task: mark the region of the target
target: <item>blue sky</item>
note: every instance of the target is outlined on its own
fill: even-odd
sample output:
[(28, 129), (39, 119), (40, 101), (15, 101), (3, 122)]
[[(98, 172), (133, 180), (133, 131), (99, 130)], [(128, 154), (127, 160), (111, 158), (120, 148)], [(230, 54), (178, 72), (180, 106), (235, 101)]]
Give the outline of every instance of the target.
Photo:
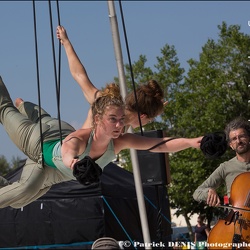
[[(224, 20), (228, 25), (239, 24), (242, 32), (249, 34), (250, 30), (248, 23), (250, 19), (250, 2), (244, 1), (123, 1), (122, 4), (131, 58), (132, 62), (137, 61), (140, 55), (147, 55), (147, 67), (153, 67), (156, 62), (156, 57), (161, 55), (160, 51), (166, 43), (175, 46), (182, 67), (187, 69), (188, 65), (186, 61), (191, 58), (198, 59), (202, 47), (209, 38), (217, 39), (218, 27)], [(0, 45), (0, 74), (8, 88), (12, 98), (22, 97), (23, 99), (38, 103), (34, 31), (33, 12), (33, 6), (32, 1), (0, 1), (0, 28), (1, 34)], [(86, 68), (90, 78), (97, 87), (101, 87), (110, 82), (118, 75), (114, 52), (107, 1), (59, 1), (61, 23), (66, 29), (76, 51)], [(36, 1), (36, 17), (39, 59), (39, 70), (41, 89), (41, 99), (43, 108), (53, 116), (57, 116), (57, 112), (50, 26), (48, 1)], [(69, 71), (63, 47), (62, 50), (61, 73), (61, 119), (68, 122), (77, 128), (81, 126), (86, 116), (89, 105), (85, 100), (80, 89), (71, 76)], [(0, 155), (4, 155), (10, 162), (12, 156), (25, 157), (9, 139), (1, 125), (0, 130)], [(119, 28), (124, 63), (128, 63), (121, 22), (119, 4), (115, 2), (116, 11)], [(52, 2), (52, 9), (54, 32), (54, 38), (57, 24), (57, 14), (55, 2)], [(58, 44), (56, 40), (56, 52), (58, 55)]]

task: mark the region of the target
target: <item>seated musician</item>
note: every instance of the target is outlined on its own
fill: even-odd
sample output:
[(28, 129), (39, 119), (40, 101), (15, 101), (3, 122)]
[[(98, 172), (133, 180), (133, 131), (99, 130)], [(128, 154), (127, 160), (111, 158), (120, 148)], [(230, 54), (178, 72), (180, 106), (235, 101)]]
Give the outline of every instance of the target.
[(195, 191), (193, 194), (194, 199), (199, 202), (203, 201), (210, 206), (218, 206), (222, 204), (216, 190), (220, 185), (224, 184), (226, 185), (227, 193), (228, 197), (230, 197), (231, 186), (234, 180), (239, 174), (250, 171), (250, 122), (242, 117), (238, 117), (233, 120), (229, 122), (225, 129), (226, 138), (229, 146), (236, 152), (236, 156), (228, 161), (222, 163)]

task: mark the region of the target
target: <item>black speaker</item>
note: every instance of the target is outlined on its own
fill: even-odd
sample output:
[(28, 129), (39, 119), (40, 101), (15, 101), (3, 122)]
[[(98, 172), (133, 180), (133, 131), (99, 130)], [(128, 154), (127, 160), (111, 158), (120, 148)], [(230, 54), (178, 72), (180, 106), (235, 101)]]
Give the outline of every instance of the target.
[[(143, 150), (137, 150), (138, 161), (141, 174), (142, 183), (146, 185), (166, 185), (170, 183), (170, 173), (169, 162), (168, 153), (153, 153), (149, 151)], [(165, 136), (162, 130), (152, 130), (154, 131), (149, 131), (143, 132), (143, 136), (161, 138)]]

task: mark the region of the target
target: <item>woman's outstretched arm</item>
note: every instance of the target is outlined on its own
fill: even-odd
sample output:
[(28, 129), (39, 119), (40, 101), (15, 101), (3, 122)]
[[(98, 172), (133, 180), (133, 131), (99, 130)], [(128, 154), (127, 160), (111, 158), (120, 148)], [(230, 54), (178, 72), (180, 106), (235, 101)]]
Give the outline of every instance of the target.
[[(193, 148), (200, 149), (200, 144), (203, 137), (191, 138), (177, 138), (172, 140), (168, 140), (172, 138), (168, 137), (162, 138), (151, 138), (143, 136), (127, 133), (114, 140), (115, 150), (118, 154), (121, 150), (131, 148), (138, 150), (149, 150), (152, 152), (159, 152), (157, 153), (166, 152), (176, 152), (184, 150), (188, 148)], [(149, 149), (153, 147), (156, 146), (154, 149)]]
[(64, 27), (63, 26), (59, 26), (58, 25), (56, 35), (57, 33), (57, 38), (59, 39), (65, 50), (67, 57), (70, 71), (75, 81), (78, 83), (82, 90), (85, 97), (90, 104), (92, 104), (95, 100), (97, 96), (98, 92), (98, 90), (93, 84), (90, 80), (87, 73), (85, 68), (78, 57), (67, 35), (67, 33)]

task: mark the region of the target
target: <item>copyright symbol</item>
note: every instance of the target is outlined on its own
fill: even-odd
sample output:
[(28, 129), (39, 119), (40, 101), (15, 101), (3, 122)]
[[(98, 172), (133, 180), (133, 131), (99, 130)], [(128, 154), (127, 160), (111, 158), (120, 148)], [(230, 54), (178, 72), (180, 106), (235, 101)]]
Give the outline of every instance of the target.
[(131, 242), (127, 240), (126, 241), (122, 241), (120, 242), (121, 246), (126, 247), (124, 248), (129, 247), (131, 246)]

